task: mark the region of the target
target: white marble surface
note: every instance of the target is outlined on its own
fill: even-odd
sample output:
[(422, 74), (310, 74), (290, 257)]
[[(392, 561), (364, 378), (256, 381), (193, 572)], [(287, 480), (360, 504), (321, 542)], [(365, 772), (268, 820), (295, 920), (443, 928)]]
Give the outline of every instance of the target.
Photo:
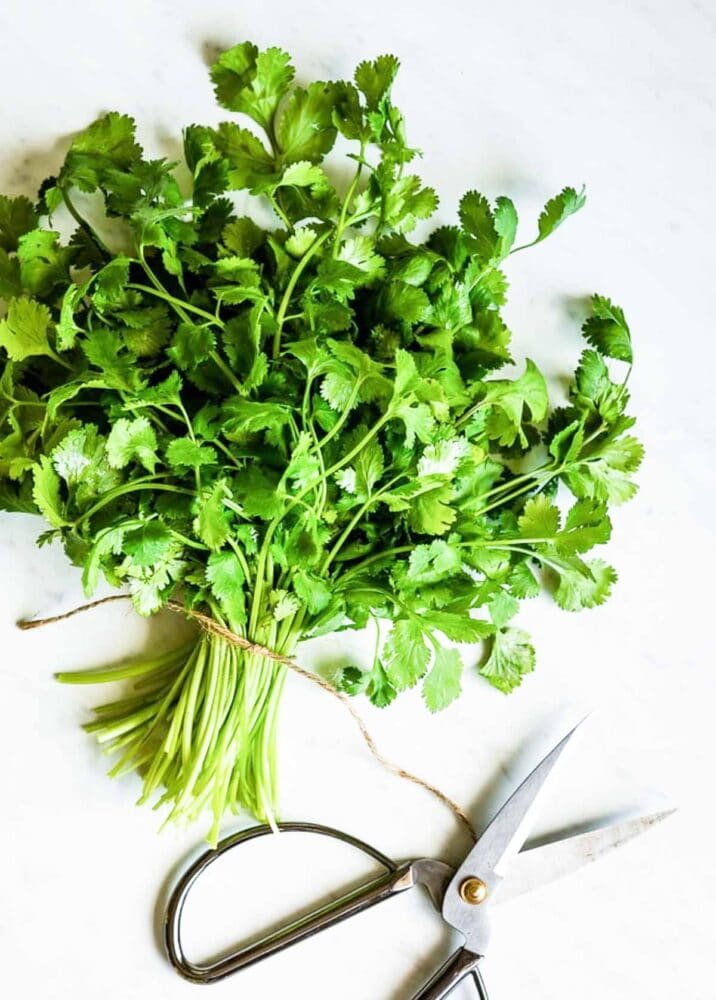
[[(713, 724), (716, 688), (713, 660), (713, 289), (716, 11), (711, 3), (673, 0), (424, 3), (203, 0), (130, 0), (79, 5), (5, 0), (0, 11), (2, 102), (0, 106), (0, 191), (28, 191), (57, 165), (68, 136), (105, 108), (126, 110), (141, 119), (143, 140), (154, 153), (172, 152), (182, 123), (217, 120), (202, 55), (205, 45), (250, 39), (289, 48), (304, 75), (347, 75), (359, 58), (391, 49), (404, 61), (395, 97), (407, 115), (411, 139), (425, 150), (424, 174), (442, 193), (441, 219), (450, 221), (459, 194), (469, 187), (513, 196), (525, 221), (564, 183), (587, 183), (589, 207), (543, 247), (513, 260), (510, 318), (518, 344), (556, 377), (571, 366), (580, 348), (569, 301), (597, 289), (613, 296), (629, 312), (637, 348), (632, 397), (647, 451), (638, 499), (616, 513), (610, 555), (621, 573), (613, 600), (601, 610), (568, 617), (544, 600), (529, 605), (522, 618), (539, 646), (539, 670), (508, 700), (470, 676), (461, 702), (434, 719), (409, 695), (388, 712), (364, 711), (383, 750), (445, 787), (484, 821), (493, 802), (522, 776), (530, 760), (586, 708), (594, 713), (558, 775), (540, 830), (617, 812), (677, 803), (681, 810), (667, 825), (593, 868), (500, 911), (487, 970), (495, 1000), (632, 1000), (663, 995), (702, 1000), (714, 997)], [(118, 604), (48, 630), (21, 635), (12, 624), (21, 615), (58, 612), (80, 600), (79, 580), (58, 551), (34, 548), (39, 520), (2, 515), (0, 525), (0, 990), (5, 997), (56, 1000), (188, 998), (196, 989), (176, 979), (157, 947), (153, 931), (155, 900), (170, 870), (199, 839), (199, 829), (156, 834), (157, 816), (132, 807), (138, 784), (105, 779), (105, 761), (79, 727), (97, 692), (57, 687), (51, 672), (124, 655), (162, 637), (172, 622), (150, 628)], [(421, 852), (453, 856), (464, 846), (449, 815), (422, 793), (384, 773), (371, 762), (340, 707), (298, 679), (290, 679), (283, 712), (282, 763), (285, 815), (340, 825), (400, 857)], [(212, 997), (402, 1000), (450, 944), (427, 903), (409, 895), (240, 977), (212, 987)], [(230, 884), (208, 886), (204, 902), (214, 923), (196, 923), (201, 941), (227, 940), (234, 926), (245, 928), (264, 884), (263, 867), (253, 863)], [(307, 887), (297, 845), (266, 861), (283, 872), (286, 904)]]

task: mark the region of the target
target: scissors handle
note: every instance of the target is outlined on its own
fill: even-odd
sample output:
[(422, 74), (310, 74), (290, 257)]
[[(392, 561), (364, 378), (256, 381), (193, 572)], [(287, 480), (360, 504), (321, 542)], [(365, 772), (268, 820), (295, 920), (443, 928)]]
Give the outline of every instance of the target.
[(449, 995), (456, 986), (469, 975), (473, 975), (481, 1000), (488, 1000), (487, 992), (478, 967), (482, 957), (475, 954), (465, 948), (461, 948), (450, 956), (444, 964), (415, 996), (411, 1000), (441, 1000)]
[(416, 885), (413, 875), (414, 861), (399, 865), (364, 842), (331, 828), (307, 823), (283, 823), (278, 826), (282, 832), (304, 832), (323, 835), (343, 841), (367, 854), (385, 868), (385, 872), (339, 898), (331, 901), (256, 941), (236, 950), (212, 963), (197, 964), (189, 960), (184, 953), (181, 932), (182, 911), (190, 889), (205, 869), (228, 850), (247, 841), (273, 832), (269, 826), (255, 827), (226, 838), (215, 849), (207, 851), (184, 873), (172, 892), (167, 907), (164, 924), (164, 937), (166, 952), (171, 963), (182, 976), (195, 983), (211, 983), (219, 980), (337, 923)]

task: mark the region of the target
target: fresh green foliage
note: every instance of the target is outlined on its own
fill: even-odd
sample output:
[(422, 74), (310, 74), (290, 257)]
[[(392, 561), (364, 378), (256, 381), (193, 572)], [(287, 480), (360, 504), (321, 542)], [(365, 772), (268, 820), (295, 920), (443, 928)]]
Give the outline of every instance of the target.
[[(531, 640), (513, 622), (521, 601), (547, 588), (565, 611), (593, 607), (607, 598), (617, 576), (605, 562), (584, 555), (610, 537), (609, 507), (630, 498), (643, 449), (631, 434), (626, 378), (615, 380), (605, 358), (632, 365), (631, 335), (621, 308), (595, 294), (583, 330), (587, 342), (564, 405), (550, 410), (546, 381), (531, 359), (496, 375), (513, 361), (504, 310), (509, 256), (545, 239), (584, 204), (584, 194), (568, 187), (546, 203), (531, 243), (517, 247), (518, 217), (513, 201), (469, 191), (459, 204), (457, 223), (409, 238), (437, 209), (437, 195), (413, 172), (416, 155), (391, 94), (399, 63), (392, 55), (361, 63), (352, 82), (316, 82), (297, 87), (288, 54), (243, 43), (220, 55), (211, 72), (218, 102), (230, 115), (216, 128), (192, 124), (183, 133), (187, 173), (167, 161), (145, 159), (131, 117), (108, 113), (75, 138), (56, 176), (43, 184), (38, 202), (0, 197), (0, 292), (5, 302), (0, 329), (0, 505), (6, 510), (40, 512), (81, 571), (88, 594), (102, 578), (129, 591), (140, 614), (152, 615), (173, 598), (279, 653), (291, 654), (303, 638), (383, 622), (371, 667), (345, 666), (339, 684), (383, 707), (418, 685), (429, 711), (443, 710), (461, 693), (466, 654), (448, 643), (486, 643), (468, 657), (495, 688), (510, 692), (535, 665)], [(213, 838), (225, 809), (243, 807), (270, 819), (276, 811), (275, 730), (285, 667), (205, 635), (186, 647), (142, 662), (62, 678), (94, 682), (134, 678), (137, 691), (99, 710), (88, 728), (118, 760), (114, 772), (136, 769), (144, 776), (144, 800), (158, 796), (174, 820), (192, 818), (208, 807), (214, 812)], [(274, 209), (275, 224), (267, 229), (235, 211), (232, 191), (248, 191)], [(325, 159), (339, 135), (352, 146), (349, 181), (338, 187)], [(76, 192), (93, 195), (106, 211), (98, 228), (80, 214)], [(77, 227), (65, 244), (53, 218)]]

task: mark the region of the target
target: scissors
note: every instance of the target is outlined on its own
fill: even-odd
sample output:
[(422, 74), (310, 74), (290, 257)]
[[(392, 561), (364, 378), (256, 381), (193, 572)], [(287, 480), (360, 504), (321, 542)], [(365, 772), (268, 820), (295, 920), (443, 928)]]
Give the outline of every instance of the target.
[(283, 823), (278, 826), (283, 833), (298, 832), (315, 834), (343, 841), (374, 859), (385, 871), (361, 886), (247, 945), (210, 963), (197, 964), (187, 959), (182, 945), (181, 928), (182, 911), (191, 888), (206, 869), (229, 850), (274, 831), (268, 826), (253, 827), (225, 838), (213, 849), (207, 850), (184, 872), (170, 895), (164, 919), (164, 942), (169, 961), (182, 976), (195, 983), (213, 983), (417, 885), (423, 886), (444, 921), (463, 936), (464, 942), (411, 1000), (441, 1000), (463, 980), (472, 976), (480, 1000), (489, 1000), (479, 966), (490, 944), (491, 906), (572, 872), (623, 844), (673, 813), (673, 809), (607, 826), (523, 850), (533, 820), (536, 803), (552, 769), (576, 731), (572, 730), (551, 750), (499, 810), (456, 870), (440, 860), (423, 858), (397, 863), (366, 843), (333, 828), (309, 823)]

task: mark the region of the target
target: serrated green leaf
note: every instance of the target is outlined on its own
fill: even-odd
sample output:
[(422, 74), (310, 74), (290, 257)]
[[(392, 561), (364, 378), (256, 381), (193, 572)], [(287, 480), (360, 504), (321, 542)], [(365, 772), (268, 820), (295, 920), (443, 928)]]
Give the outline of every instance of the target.
[(111, 112), (96, 120), (73, 139), (60, 175), (61, 183), (71, 184), (88, 193), (105, 184), (109, 171), (125, 172), (138, 162), (141, 156), (141, 149), (135, 140), (135, 123), (129, 116)]
[(23, 196), (12, 198), (0, 194), (0, 249), (9, 252), (15, 252), (18, 247), (20, 237), (35, 228), (38, 222), (37, 216), (31, 201)]
[(280, 403), (254, 401), (238, 398), (228, 400), (224, 407), (225, 418), (223, 428), (224, 435), (231, 440), (236, 440), (247, 434), (265, 431), (277, 432), (289, 422), (291, 415), (289, 409)]
[(422, 620), (432, 628), (441, 632), (450, 640), (463, 643), (474, 643), (491, 636), (494, 632), (494, 625), (486, 621), (472, 618), (466, 613), (455, 613), (440, 611), (431, 611), (422, 614)]
[(222, 53), (211, 68), (211, 75), (218, 103), (232, 111), (245, 113), (265, 129), (269, 129), (280, 100), (288, 90), (295, 74), (289, 55), (280, 49), (274, 47), (261, 52), (251, 42), (244, 42)]
[(389, 96), (391, 88), (401, 63), (394, 55), (381, 55), (374, 60), (361, 62), (354, 73), (355, 84), (365, 97), (367, 107), (372, 111), (377, 110), (385, 98)]
[(442, 581), (462, 571), (463, 561), (461, 550), (456, 546), (444, 540), (436, 540), (428, 545), (424, 544), (415, 547), (410, 554), (405, 579), (410, 585), (415, 586)]
[(497, 197), (494, 215), (494, 226), (499, 238), (497, 245), (496, 259), (498, 262), (505, 259), (509, 254), (514, 244), (518, 225), (518, 215), (513, 203), (508, 197)]
[(517, 437), (526, 448), (528, 441), (523, 425), (526, 421), (539, 422), (544, 419), (547, 411), (548, 399), (546, 384), (541, 372), (531, 360), (527, 358), (524, 374), (513, 380), (495, 380), (487, 382), (484, 402), (497, 408), (505, 419), (494, 424), (491, 433), (503, 445), (512, 445)]
[(524, 675), (533, 671), (535, 664), (535, 651), (527, 633), (518, 628), (506, 628), (496, 632), (493, 638), (491, 651), (488, 660), (480, 667), (480, 673), (495, 687), (504, 693), (509, 693), (521, 684)]
[(157, 460), (157, 443), (156, 434), (148, 418), (142, 416), (131, 420), (122, 418), (114, 424), (107, 440), (107, 453), (110, 465), (114, 468), (121, 469), (128, 465), (133, 461), (138, 461), (148, 472), (154, 472)]
[(459, 652), (455, 649), (440, 647), (436, 651), (433, 664), (422, 685), (422, 694), (427, 708), (432, 712), (441, 711), (458, 698), (461, 692), (461, 680), (463, 665)]
[(573, 505), (566, 517), (564, 529), (556, 535), (555, 544), (560, 552), (568, 554), (586, 552), (594, 546), (605, 543), (609, 540), (611, 533), (611, 523), (607, 514), (606, 505), (592, 499), (580, 500)]
[(495, 594), (488, 604), (488, 608), (492, 622), (497, 629), (503, 628), (517, 613), (519, 609), (519, 601), (507, 591), (503, 589), (499, 589)]
[(216, 450), (208, 445), (201, 445), (188, 437), (174, 439), (168, 446), (166, 452), (166, 458), (169, 465), (173, 467), (197, 468), (202, 466), (215, 464), (218, 460)]
[(430, 653), (421, 628), (414, 620), (400, 619), (394, 623), (384, 646), (385, 671), (390, 681), (399, 692), (415, 685), (425, 673), (430, 659)]
[(285, 102), (275, 124), (275, 135), (285, 164), (303, 161), (317, 162), (332, 148), (336, 135), (336, 130), (331, 116), (339, 94), (335, 84), (316, 82), (305, 88), (296, 87)]
[(469, 191), (463, 197), (460, 203), (459, 212), (460, 221), (464, 235), (465, 244), (480, 260), (489, 261), (495, 257), (500, 236), (495, 226), (495, 220), (488, 201), (483, 195), (476, 191)]
[(630, 477), (639, 467), (643, 458), (643, 447), (637, 439), (628, 434), (605, 442), (590, 455), (568, 468), (565, 478), (568, 486), (577, 497), (618, 504), (628, 500), (637, 492), (637, 486)]
[(305, 570), (299, 570), (293, 577), (293, 587), (297, 595), (306, 606), (311, 614), (318, 614), (328, 606), (332, 598), (332, 591), (327, 581), (316, 574)]
[(128, 554), (136, 565), (144, 567), (151, 567), (174, 552), (177, 547), (176, 541), (166, 526), (156, 519), (144, 523), (125, 534), (122, 543), (122, 550)]
[(239, 190), (246, 188), (261, 190), (264, 185), (272, 186), (277, 179), (276, 165), (272, 157), (255, 135), (233, 123), (221, 123), (218, 128), (215, 137), (216, 148), (227, 160), (229, 164), (228, 178), (231, 188)]
[(206, 578), (213, 595), (219, 602), (221, 609), (226, 615), (232, 627), (245, 624), (247, 619), (246, 613), (245, 576), (239, 557), (231, 549), (220, 552), (212, 552), (208, 558), (206, 569)]
[(540, 242), (551, 234), (569, 217), (582, 208), (586, 201), (586, 196), (583, 189), (578, 193), (573, 187), (565, 187), (560, 193), (547, 202), (538, 220), (538, 239), (534, 242)]
[(43, 455), (33, 469), (33, 487), (32, 494), (33, 500), (38, 510), (53, 528), (61, 528), (67, 524), (60, 495), (60, 480), (48, 456)]
[(194, 521), (194, 528), (202, 541), (212, 550), (218, 550), (223, 546), (229, 536), (230, 530), (227, 510), (224, 502), (228, 495), (228, 488), (225, 480), (217, 480), (213, 485), (204, 491), (198, 499), (198, 514)]
[(582, 330), (586, 340), (602, 354), (631, 364), (633, 360), (630, 330), (621, 308), (612, 303), (610, 299), (600, 295), (593, 295), (590, 302), (592, 312), (583, 325)]
[(6, 317), (0, 323), (0, 344), (12, 360), (21, 361), (29, 357), (46, 356), (52, 357), (54, 353), (48, 339), (51, 323), (50, 312), (46, 306), (32, 299), (20, 298), (10, 300)]
[(527, 500), (518, 521), (521, 536), (526, 539), (534, 539), (551, 538), (559, 532), (561, 524), (560, 510), (546, 495), (540, 494)]
[(83, 590), (86, 596), (91, 596), (96, 589), (105, 557), (112, 555), (119, 556), (122, 551), (122, 543), (126, 532), (140, 523), (135, 520), (130, 519), (120, 524), (110, 526), (99, 531), (96, 536), (85, 559), (82, 577)]
[(31, 294), (40, 298), (49, 298), (58, 286), (65, 286), (70, 280), (69, 269), (74, 253), (71, 247), (63, 247), (60, 243), (60, 236), (58, 232), (35, 229), (23, 235), (19, 240), (17, 256), (20, 266), (20, 273), (22, 284)]
[(614, 569), (599, 558), (586, 563), (574, 557), (559, 559), (559, 567), (556, 571), (559, 577), (559, 585), (554, 595), (556, 603), (565, 611), (577, 611), (601, 605), (609, 596), (613, 585), (618, 578)]

